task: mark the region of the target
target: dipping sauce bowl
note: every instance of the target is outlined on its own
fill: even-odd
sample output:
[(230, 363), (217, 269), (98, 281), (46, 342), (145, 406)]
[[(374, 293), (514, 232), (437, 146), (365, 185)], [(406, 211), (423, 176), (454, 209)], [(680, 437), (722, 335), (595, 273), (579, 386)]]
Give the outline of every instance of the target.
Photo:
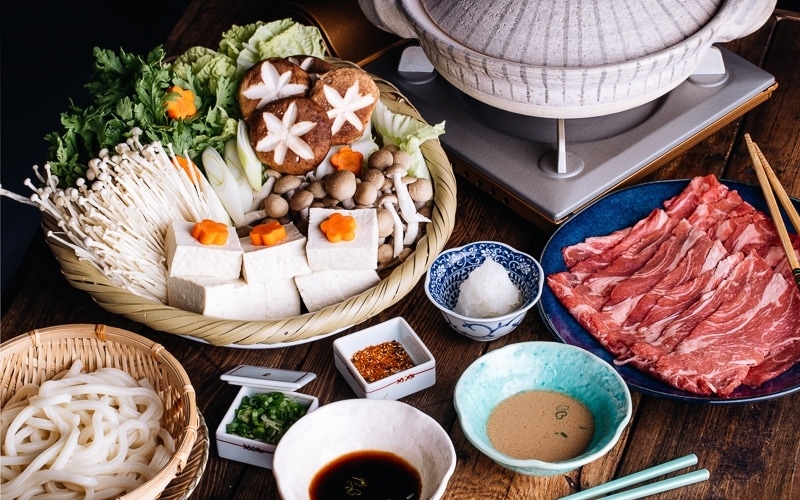
[[(632, 404), (628, 387), (613, 367), (595, 355), (578, 347), (556, 342), (535, 341), (512, 344), (487, 353), (476, 360), (463, 372), (455, 387), (454, 402), (460, 425), (468, 440), (480, 451), (505, 468), (527, 475), (546, 476), (565, 473), (578, 468), (601, 457), (614, 447), (631, 418)], [(519, 393), (533, 390), (560, 392), (580, 402), (591, 412), (594, 420), (594, 433), (590, 443), (583, 453), (573, 458), (555, 462), (514, 458), (498, 451), (491, 443), (486, 430), (490, 415), (500, 402)]]

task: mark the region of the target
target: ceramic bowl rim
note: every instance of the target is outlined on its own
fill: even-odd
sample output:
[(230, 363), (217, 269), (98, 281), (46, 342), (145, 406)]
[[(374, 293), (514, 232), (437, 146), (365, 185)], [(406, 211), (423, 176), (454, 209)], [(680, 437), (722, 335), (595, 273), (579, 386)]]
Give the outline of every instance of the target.
[[(502, 321), (509, 319), (528, 312), (541, 298), (543, 290), (544, 278), (542, 266), (536, 258), (529, 254), (516, 249), (507, 244), (501, 242), (489, 240), (479, 240), (456, 247), (450, 248), (443, 251), (435, 258), (431, 266), (426, 271), (424, 289), (429, 301), (441, 311), (453, 317), (466, 321), (475, 323), (480, 322), (484, 323)], [(503, 315), (481, 318), (462, 315), (443, 305), (430, 294), (429, 287), (431, 280), (431, 270), (437, 261), (447, 255), (463, 251), (467, 248), (482, 244), (489, 244), (503, 247), (513, 254), (529, 259), (537, 270), (539, 278), (537, 282), (536, 292), (528, 302), (523, 306)]]
[[(363, 414), (370, 414), (366, 406), (376, 407), (378, 406), (404, 408), (418, 417), (420, 421), (425, 422), (433, 428), (436, 435), (441, 439), (441, 443), (447, 448), (449, 461), (442, 469), (440, 482), (432, 493), (430, 498), (440, 498), (444, 493), (457, 465), (457, 457), (454, 444), (449, 434), (434, 418), (416, 407), (402, 401), (378, 399), (355, 398), (334, 401), (324, 405), (320, 405), (315, 411), (309, 413), (298, 421), (299, 426), (292, 425), (276, 446), (273, 462), (273, 474), (276, 480), (279, 492), (283, 492), (280, 477), (281, 465), (281, 458), (287, 448), (291, 444), (290, 440), (283, 439), (293, 430), (291, 436), (303, 431), (305, 426), (309, 425), (312, 420), (327, 417), (328, 412), (343, 407), (351, 406)], [(309, 415), (313, 418), (304, 421)]]
[(572, 459), (555, 462), (549, 462), (536, 459), (517, 459), (504, 454), (481, 440), (476, 439), (469, 433), (462, 429), (465, 436), (478, 450), (490, 458), (508, 467), (523, 469), (537, 468), (542, 470), (557, 471), (564, 471), (573, 470), (594, 461), (608, 453), (618, 442), (632, 416), (632, 400), (629, 388), (617, 371), (600, 358), (591, 353), (579, 347), (554, 341), (526, 341), (507, 345), (491, 351), (477, 358), (460, 375), (453, 392), (454, 405), (460, 422), (463, 409), (459, 408), (457, 396), (463, 386), (464, 375), (480, 362), (486, 362), (485, 357), (506, 350), (518, 349), (525, 347), (537, 347), (542, 345), (576, 353), (605, 368), (613, 380), (617, 382), (623, 393), (625, 402), (625, 414), (603, 446), (594, 452), (587, 454), (582, 454)]

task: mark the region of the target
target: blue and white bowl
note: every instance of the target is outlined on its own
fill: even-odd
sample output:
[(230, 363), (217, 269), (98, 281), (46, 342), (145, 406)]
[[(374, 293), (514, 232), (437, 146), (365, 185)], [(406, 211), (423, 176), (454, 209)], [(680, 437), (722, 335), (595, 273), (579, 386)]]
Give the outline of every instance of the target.
[[(632, 404), (630, 392), (625, 382), (611, 365), (597, 356), (581, 348), (552, 341), (517, 342), (494, 350), (476, 359), (461, 375), (454, 390), (454, 403), (460, 425), (467, 439), (480, 451), (501, 466), (522, 474), (540, 476), (548, 476), (565, 473), (587, 464), (605, 455), (617, 444), (632, 415)], [(516, 394), (531, 390), (556, 391), (580, 401), (593, 415), (595, 427), (593, 438), (585, 452), (571, 459), (551, 462), (534, 459), (517, 459), (500, 452), (492, 445), (487, 432), (488, 417), (499, 403)]]
[[(480, 241), (443, 251), (434, 261), (427, 271), (425, 282), (425, 292), (432, 303), (441, 311), (444, 318), (454, 331), (471, 339), (481, 341), (491, 341), (510, 333), (522, 322), (530, 308), (534, 306), (541, 296), (544, 279), (542, 267), (536, 259), (503, 243), (487, 241)], [(482, 265), (488, 256), (505, 268), (511, 280), (520, 290), (522, 297), (522, 304), (516, 310), (501, 316), (482, 318), (473, 318), (456, 313), (454, 309), (458, 300), (461, 284), (473, 270)]]

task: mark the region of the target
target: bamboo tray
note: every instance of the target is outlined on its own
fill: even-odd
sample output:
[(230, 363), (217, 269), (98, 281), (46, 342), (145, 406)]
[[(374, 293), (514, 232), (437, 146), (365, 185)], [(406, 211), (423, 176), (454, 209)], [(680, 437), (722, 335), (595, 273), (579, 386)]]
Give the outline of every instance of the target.
[(196, 405), (195, 392), (186, 372), (178, 360), (159, 344), (132, 332), (103, 325), (83, 324), (70, 324), (38, 329), (3, 342), (0, 346), (0, 361), (2, 365), (0, 402), (4, 406), (18, 388), (26, 384), (40, 384), (70, 367), (75, 360), (81, 359), (85, 370), (91, 372), (104, 367), (111, 367), (123, 370), (136, 379), (147, 378), (164, 403), (164, 413), (161, 424), (175, 439), (175, 453), (166, 466), (151, 479), (119, 499), (128, 500), (158, 499), (173, 500), (186, 498), (202, 476), (208, 456), (208, 432)]
[[(72, 249), (48, 237), (47, 243), (60, 265), (63, 274), (73, 287), (88, 292), (97, 303), (107, 311), (121, 315), (159, 331), (185, 336), (214, 345), (257, 348), (280, 347), (309, 341), (332, 334), (365, 321), (397, 302), (411, 291), (449, 239), (454, 226), (456, 206), (456, 181), (449, 161), (438, 140), (428, 140), (420, 147), (429, 169), (434, 187), (434, 208), (430, 223), (426, 224), (426, 232), (411, 255), (376, 286), (344, 301), (315, 312), (278, 320), (260, 321), (224, 320), (182, 310), (142, 297), (116, 286), (101, 272), (89, 264), (78, 259)], [(381, 100), (392, 111), (422, 120), (420, 114), (392, 84), (384, 80), (374, 78), (381, 91)], [(59, 230), (53, 220), (43, 216), (44, 232)], [(337, 64), (351, 64), (337, 60)]]

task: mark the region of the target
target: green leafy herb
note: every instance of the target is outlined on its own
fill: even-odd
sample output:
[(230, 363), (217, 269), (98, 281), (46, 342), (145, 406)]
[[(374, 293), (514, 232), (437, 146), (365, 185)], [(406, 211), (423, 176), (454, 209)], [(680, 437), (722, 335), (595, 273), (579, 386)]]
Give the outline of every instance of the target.
[[(172, 145), (175, 154), (186, 154), (195, 159), (208, 145), (221, 150), (226, 140), (235, 136), (239, 110), (235, 103), (236, 83), (233, 78), (224, 77), (199, 79), (189, 72), (178, 74), (164, 61), (165, 52), (159, 45), (143, 57), (122, 50), (118, 52), (95, 48), (93, 54), (95, 59), (93, 76), (85, 86), (89, 94), (89, 104), (82, 108), (70, 102), (69, 109), (61, 115), (62, 130), (47, 134), (45, 138), (50, 143), (49, 162), (53, 173), (59, 177), (61, 186), (73, 186), (76, 179), (84, 175), (89, 160), (96, 157), (102, 149), (108, 148), (113, 153), (114, 147), (131, 136), (131, 129), (135, 127), (142, 129), (144, 139)], [(167, 89), (174, 84), (192, 90), (201, 102), (198, 113), (192, 118), (173, 120), (166, 115), (166, 100), (171, 97)]]
[[(113, 154), (114, 147), (131, 137), (131, 129), (137, 127), (143, 131), (143, 140), (170, 145), (176, 154), (189, 156), (198, 165), (202, 151), (210, 146), (222, 154), (226, 141), (236, 136), (240, 113), (236, 94), (239, 81), (243, 73), (256, 62), (267, 57), (303, 54), (324, 57), (325, 49), (319, 29), (300, 25), (289, 19), (268, 22), (258, 22), (243, 26), (235, 26), (222, 34), (219, 51), (200, 46), (191, 48), (171, 61), (164, 61), (165, 53), (160, 45), (144, 56), (95, 48), (93, 54), (95, 59), (93, 76), (85, 86), (89, 94), (89, 104), (82, 108), (70, 101), (68, 111), (61, 115), (62, 130), (49, 133), (44, 139), (50, 144), (48, 162), (62, 187), (74, 186), (77, 179), (84, 176), (89, 160), (96, 158), (101, 150), (107, 149)], [(191, 118), (172, 120), (166, 114), (166, 100), (171, 97), (167, 90), (173, 84), (192, 91), (199, 101), (198, 113)]]
[(307, 413), (306, 406), (291, 399), (281, 392), (272, 392), (243, 397), (239, 407), (236, 411), (234, 421), (226, 425), (226, 432), (247, 438), (263, 441), (269, 444), (276, 444), (292, 424)]

